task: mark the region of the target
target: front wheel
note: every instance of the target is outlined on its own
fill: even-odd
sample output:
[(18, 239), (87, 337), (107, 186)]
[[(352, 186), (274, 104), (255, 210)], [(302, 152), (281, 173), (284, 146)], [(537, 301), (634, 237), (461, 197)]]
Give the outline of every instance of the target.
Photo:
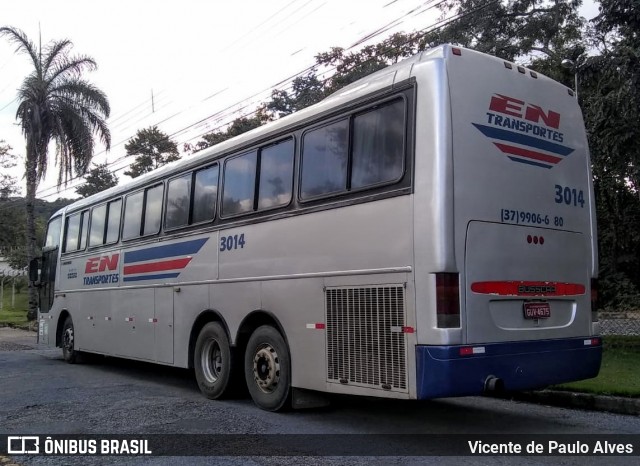
[(232, 376), (233, 363), (229, 340), (223, 327), (217, 322), (210, 322), (203, 327), (196, 342), (194, 356), (194, 365), (196, 380), (201, 391), (208, 399), (219, 399), (230, 392)]
[(245, 354), (245, 378), (249, 392), (256, 405), (262, 409), (269, 411), (278, 411), (288, 407), (291, 393), (291, 382), (290, 359), (288, 348), (281, 334), (272, 326), (261, 326), (253, 332), (249, 340)]
[(73, 321), (71, 316), (67, 316), (63, 326), (61, 342), (62, 349), (63, 353), (63, 357), (66, 362), (72, 364), (80, 362), (80, 354), (75, 348), (75, 335)]

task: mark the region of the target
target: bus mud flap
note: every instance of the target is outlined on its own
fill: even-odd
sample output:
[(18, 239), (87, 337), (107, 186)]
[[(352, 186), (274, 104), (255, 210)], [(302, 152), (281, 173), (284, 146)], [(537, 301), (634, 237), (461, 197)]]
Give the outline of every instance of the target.
[(329, 406), (330, 402), (329, 398), (323, 393), (311, 390), (296, 388), (292, 388), (292, 408), (295, 409), (317, 408)]

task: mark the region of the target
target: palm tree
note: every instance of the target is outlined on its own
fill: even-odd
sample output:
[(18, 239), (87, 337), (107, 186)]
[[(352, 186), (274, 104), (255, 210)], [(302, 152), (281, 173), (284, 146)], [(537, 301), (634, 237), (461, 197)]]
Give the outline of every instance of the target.
[[(96, 62), (89, 56), (70, 56), (72, 42), (68, 40), (52, 41), (44, 47), (36, 47), (20, 29), (9, 27), (0, 27), (0, 35), (17, 45), (16, 52), (28, 55), (33, 65), (33, 70), (23, 81), (17, 96), (19, 104), (16, 116), (26, 140), (25, 175), (26, 179), (27, 253), (29, 261), (36, 256), (36, 237), (34, 213), (34, 203), (37, 185), (45, 176), (49, 160), (49, 148), (51, 141), (56, 143), (56, 161), (59, 166), (58, 186), (67, 182), (74, 172), (79, 175), (84, 174), (90, 163), (94, 150), (94, 135), (98, 136), (108, 150), (110, 146), (111, 137), (105, 121), (111, 110), (106, 96), (101, 90), (82, 78), (82, 72), (96, 70)], [(36, 289), (29, 287), (29, 319), (36, 318), (37, 300)]]

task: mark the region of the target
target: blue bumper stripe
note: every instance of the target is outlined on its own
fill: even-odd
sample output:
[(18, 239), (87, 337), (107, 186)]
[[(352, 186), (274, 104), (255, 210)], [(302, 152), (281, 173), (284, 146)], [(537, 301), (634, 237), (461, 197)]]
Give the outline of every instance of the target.
[[(574, 338), (572, 339), (532, 341), (454, 346), (416, 346), (417, 378), (417, 395), (419, 399), (443, 397), (477, 395), (482, 394), (486, 377), (493, 376), (503, 379), (505, 390), (524, 390), (541, 388), (548, 385), (595, 377), (599, 371), (602, 353), (601, 343), (594, 345), (585, 345), (584, 340), (590, 338)], [(485, 353), (465, 356), (460, 355), (460, 347), (481, 347), (485, 349)]]

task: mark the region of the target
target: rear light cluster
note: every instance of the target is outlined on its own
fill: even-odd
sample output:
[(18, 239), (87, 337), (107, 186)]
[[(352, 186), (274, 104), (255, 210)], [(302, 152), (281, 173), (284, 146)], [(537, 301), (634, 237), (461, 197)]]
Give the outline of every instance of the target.
[(598, 280), (592, 277), (591, 282), (591, 318), (592, 322), (598, 322), (598, 316), (597, 312), (598, 306)]
[(459, 328), (460, 326), (459, 274), (455, 273), (436, 273), (436, 302), (437, 324), (438, 328)]

